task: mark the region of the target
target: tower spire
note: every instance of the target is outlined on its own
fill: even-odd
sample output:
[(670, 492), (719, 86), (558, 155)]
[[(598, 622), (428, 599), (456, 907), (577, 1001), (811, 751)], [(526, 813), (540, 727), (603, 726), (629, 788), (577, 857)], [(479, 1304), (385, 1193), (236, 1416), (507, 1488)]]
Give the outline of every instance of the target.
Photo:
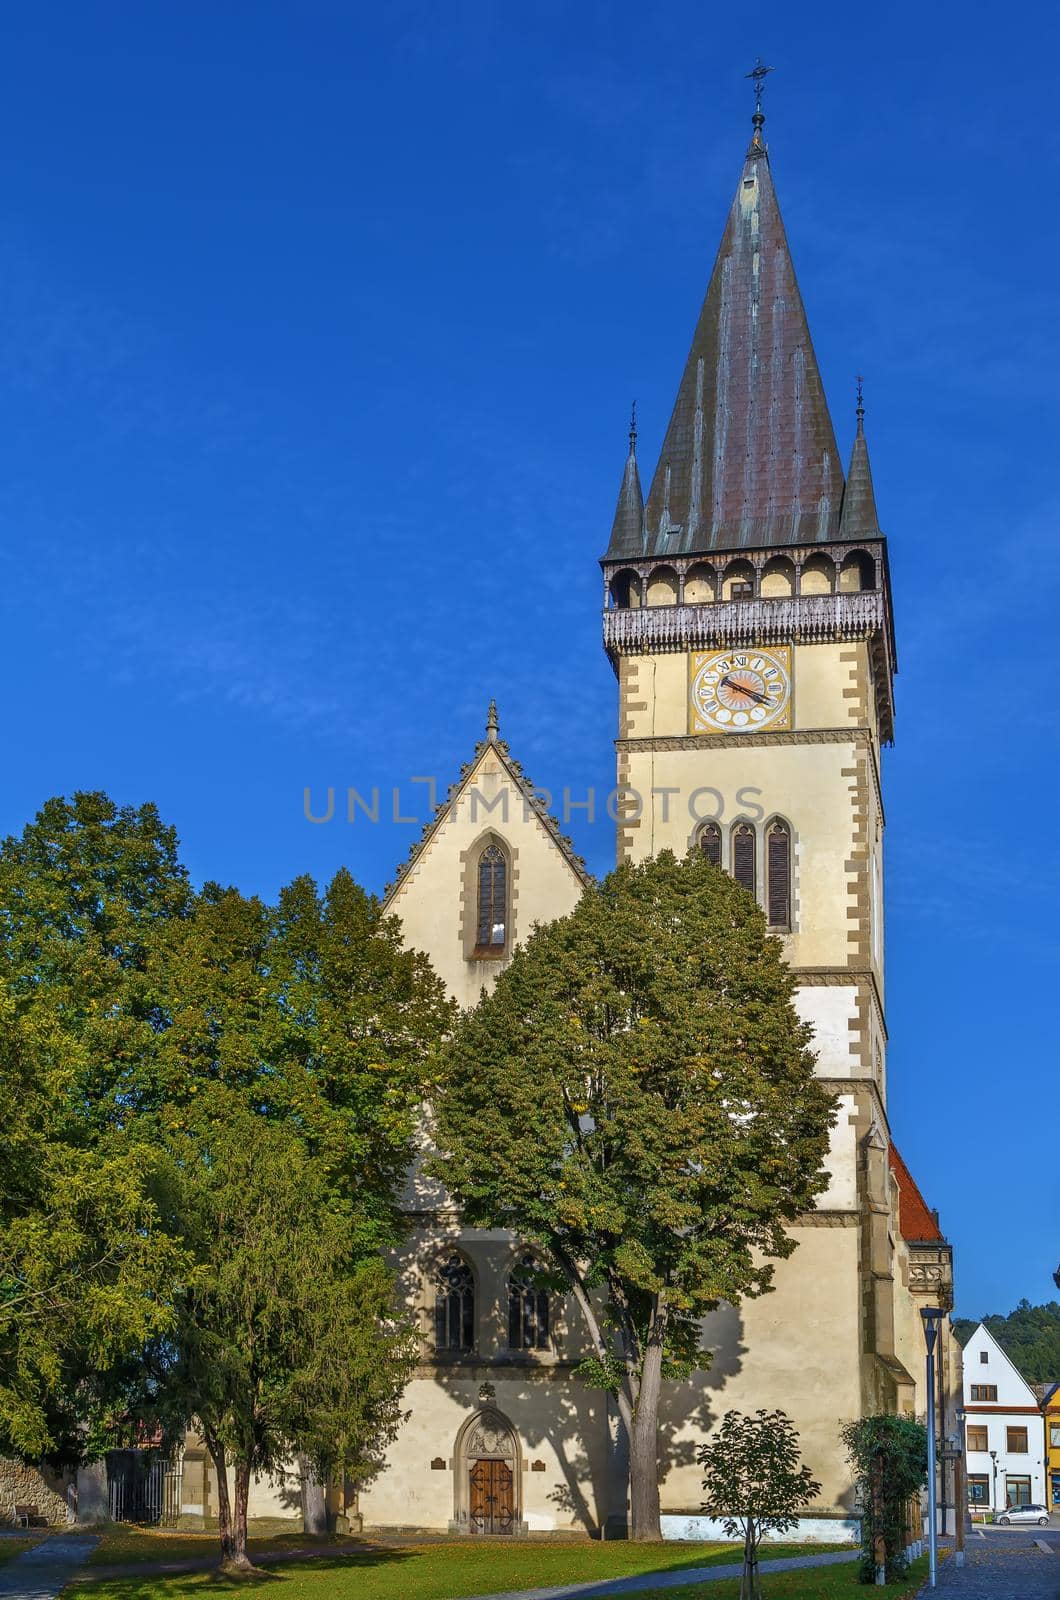
[(499, 731), (499, 722), (497, 708), (495, 699), (491, 698), (487, 711), (486, 732), (488, 741), (497, 742)]
[(641, 519), (627, 478), (619, 504), (607, 559), (638, 554), (655, 557), (830, 541), (836, 539), (843, 491), (843, 470), (761, 132), (761, 87), (769, 68), (760, 62), (750, 75), (755, 87), (754, 140), (745, 158)]
[(637, 428), (636, 423), (636, 401), (632, 406), (629, 430), (629, 448), (613, 524), (608, 554), (624, 557), (638, 557), (644, 552), (644, 503), (636, 455)]
[(839, 533), (841, 539), (854, 541), (869, 537), (878, 538), (880, 534), (867, 442), (864, 430), (864, 414), (863, 377), (859, 374), (856, 379), (856, 430), (843, 497)]

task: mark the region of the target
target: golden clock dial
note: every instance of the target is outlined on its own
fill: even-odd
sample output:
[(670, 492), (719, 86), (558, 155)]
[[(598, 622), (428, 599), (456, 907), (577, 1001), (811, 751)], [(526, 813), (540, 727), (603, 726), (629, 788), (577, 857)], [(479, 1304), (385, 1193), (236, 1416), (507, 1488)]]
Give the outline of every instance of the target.
[(791, 725), (791, 667), (789, 647), (778, 647), (771, 650), (747, 650), (693, 654), (690, 663), (690, 728), (692, 732), (752, 732)]

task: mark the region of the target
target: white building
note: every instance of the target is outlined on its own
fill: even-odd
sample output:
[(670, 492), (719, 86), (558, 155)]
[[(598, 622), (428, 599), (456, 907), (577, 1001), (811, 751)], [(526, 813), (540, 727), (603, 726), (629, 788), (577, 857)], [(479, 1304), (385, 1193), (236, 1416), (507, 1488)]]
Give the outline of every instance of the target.
[(1035, 1393), (982, 1322), (965, 1345), (963, 1360), (968, 1489), (971, 1510), (1002, 1511), (1008, 1506), (1045, 1502), (1044, 1422)]

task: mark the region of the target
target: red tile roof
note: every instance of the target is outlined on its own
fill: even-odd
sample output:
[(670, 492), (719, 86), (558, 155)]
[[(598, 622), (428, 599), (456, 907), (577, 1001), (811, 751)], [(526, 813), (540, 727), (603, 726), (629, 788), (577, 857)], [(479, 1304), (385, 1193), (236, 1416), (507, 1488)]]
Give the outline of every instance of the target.
[(889, 1147), (889, 1163), (899, 1185), (899, 1223), (903, 1239), (912, 1242), (934, 1242), (942, 1237), (936, 1213), (930, 1209), (893, 1141)]

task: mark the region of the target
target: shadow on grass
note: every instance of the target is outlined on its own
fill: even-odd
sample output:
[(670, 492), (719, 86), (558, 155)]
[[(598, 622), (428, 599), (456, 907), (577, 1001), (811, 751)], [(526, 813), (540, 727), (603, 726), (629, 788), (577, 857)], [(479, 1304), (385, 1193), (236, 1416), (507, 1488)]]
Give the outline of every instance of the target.
[(383, 1566), (398, 1566), (413, 1553), (403, 1549), (369, 1545), (359, 1547), (352, 1543), (336, 1548), (306, 1546), (294, 1551), (254, 1549), (249, 1555), (255, 1569), (238, 1576), (220, 1571), (220, 1551), (189, 1558), (178, 1558), (124, 1565), (122, 1572), (86, 1567), (65, 1594), (90, 1600), (93, 1593), (128, 1600), (159, 1600), (158, 1580), (166, 1580), (168, 1593), (180, 1595), (186, 1582), (188, 1592), (245, 1592), (255, 1584), (278, 1582), (286, 1576), (304, 1573), (314, 1575), (337, 1571), (353, 1573)]

